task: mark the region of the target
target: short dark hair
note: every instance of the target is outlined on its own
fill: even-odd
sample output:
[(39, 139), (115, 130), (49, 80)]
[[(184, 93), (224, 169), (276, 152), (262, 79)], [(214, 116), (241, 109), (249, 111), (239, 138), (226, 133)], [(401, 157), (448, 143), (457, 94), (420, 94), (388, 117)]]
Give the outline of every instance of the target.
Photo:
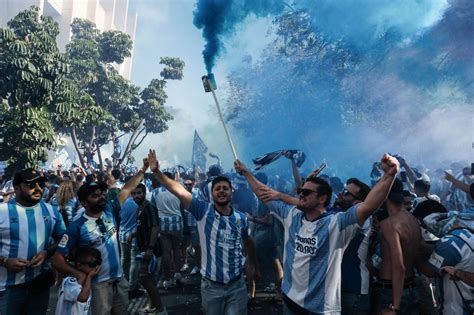
[(118, 169), (114, 169), (111, 171), (111, 175), (116, 179), (114, 180), (119, 180), (121, 178), (122, 174), (120, 170)]
[(359, 189), (358, 193), (356, 195), (359, 200), (364, 201), (370, 191), (370, 187), (368, 185), (356, 178), (349, 178), (346, 182), (347, 186), (349, 184), (353, 184), (357, 186)]
[(74, 254), (76, 263), (79, 262), (83, 261), (87, 258), (89, 257), (93, 257), (97, 260), (101, 260), (101, 252), (97, 249), (93, 247), (87, 246), (81, 246), (76, 250), (75, 255)]
[(95, 180), (95, 175), (93, 174), (90, 174), (86, 175), (85, 179), (86, 183), (93, 183)]
[(424, 193), (428, 193), (430, 189), (430, 183), (428, 180), (424, 179), (419, 179), (414, 182), (414, 188), (418, 190), (419, 190)]
[(228, 183), (230, 188), (232, 189), (232, 184), (229, 178), (225, 176), (218, 176), (214, 178), (211, 183), (211, 191), (213, 191), (215, 185), (220, 182), (224, 181)]
[(146, 187), (143, 183), (139, 183), (136, 187), (135, 189), (141, 189), (144, 194), (146, 195)]
[(318, 185), (317, 190), (318, 195), (323, 195), (327, 196), (327, 199), (324, 205), (327, 207), (330, 203), (332, 195), (332, 189), (328, 182), (323, 179), (319, 177), (313, 176), (309, 176), (306, 180), (306, 181), (311, 182), (317, 185)]

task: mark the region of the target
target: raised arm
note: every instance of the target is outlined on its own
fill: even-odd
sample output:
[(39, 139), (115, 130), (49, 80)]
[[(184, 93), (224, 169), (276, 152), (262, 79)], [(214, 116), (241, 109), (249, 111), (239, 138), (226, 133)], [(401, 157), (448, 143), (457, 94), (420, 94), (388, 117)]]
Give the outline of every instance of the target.
[(286, 158), (290, 159), (291, 162), (292, 172), (294, 179), (296, 188), (301, 188), (303, 184), (302, 178), (301, 177), (299, 173), (299, 170), (294, 159), (292, 157), (291, 153), (288, 151), (286, 151), (284, 155)]
[(297, 205), (298, 199), (282, 193), (271, 189), (267, 186), (259, 181), (246, 167), (239, 159), (234, 162), (234, 167), (237, 172), (244, 176), (247, 180), (254, 193), (256, 194), (258, 198), (264, 202), (268, 202), (274, 200), (281, 200), (288, 204)]
[(463, 191), (468, 194), (469, 194), (469, 192), (470, 186), (467, 184), (457, 179), (452, 175), (449, 173), (445, 171), (444, 170), (444, 175), (445, 179), (451, 183), (454, 188), (457, 188)]
[(387, 197), (399, 169), (399, 163), (397, 159), (385, 153), (381, 160), (381, 167), (384, 172), (384, 174), (378, 183), (371, 190), (364, 202), (360, 203), (356, 211), (358, 222), (362, 225), (365, 221), (376, 209), (380, 207)]
[(130, 179), (125, 184), (122, 188), (120, 192), (118, 193), (117, 198), (121, 205), (125, 202), (125, 200), (129, 197), (131, 193), (140, 183), (144, 178), (144, 175), (149, 166), (149, 163), (147, 158), (143, 158), (143, 167)]
[(159, 168), (159, 163), (156, 157), (155, 150), (150, 150), (148, 156), (148, 160), (150, 167), (150, 169), (158, 180), (164, 187), (178, 198), (181, 202), (182, 206), (186, 209), (190, 208), (192, 200), (192, 194), (185, 189), (181, 184), (169, 178), (162, 173)]

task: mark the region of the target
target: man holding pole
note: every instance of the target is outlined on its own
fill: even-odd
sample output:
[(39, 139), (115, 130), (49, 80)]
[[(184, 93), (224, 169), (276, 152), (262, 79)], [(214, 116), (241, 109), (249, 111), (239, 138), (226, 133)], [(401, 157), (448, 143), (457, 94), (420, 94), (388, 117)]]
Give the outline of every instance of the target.
[(242, 244), (244, 245), (247, 256), (247, 275), (258, 275), (258, 270), (254, 243), (248, 234), (248, 222), (245, 214), (231, 207), (231, 197), (232, 193), (231, 182), (227, 177), (219, 176), (213, 180), (211, 192), (214, 204), (203, 201), (197, 199), (179, 183), (165, 176), (159, 169), (159, 164), (154, 150), (150, 150), (148, 157), (151, 170), (164, 187), (180, 199), (182, 207), (195, 216), (197, 223), (201, 249), (202, 250), (201, 267), (202, 282), (201, 287), (202, 305), (206, 314), (214, 314), (218, 315), (227, 314), (247, 314), (247, 291), (243, 275), (243, 270), (246, 258), (242, 254)]
[[(236, 171), (244, 175), (255, 193), (266, 203), (273, 215), (281, 221), (285, 229), (284, 262), (284, 276), (282, 286), (282, 290), (284, 294), (284, 314), (312, 314), (316, 313), (339, 314), (341, 310), (341, 264), (344, 251), (352, 239), (368, 217), (379, 207), (386, 198), (399, 169), (399, 162), (393, 157), (387, 154), (382, 157), (381, 164), (384, 174), (380, 181), (371, 191), (364, 201), (350, 208), (345, 212), (334, 213), (325, 211), (332, 196), (332, 189), (326, 181), (314, 176), (308, 177), (302, 188), (298, 189), (299, 199), (292, 198), (270, 189), (257, 180), (246, 168), (244, 164), (237, 159), (234, 164)], [(287, 203), (280, 201), (270, 201), (284, 198)]]

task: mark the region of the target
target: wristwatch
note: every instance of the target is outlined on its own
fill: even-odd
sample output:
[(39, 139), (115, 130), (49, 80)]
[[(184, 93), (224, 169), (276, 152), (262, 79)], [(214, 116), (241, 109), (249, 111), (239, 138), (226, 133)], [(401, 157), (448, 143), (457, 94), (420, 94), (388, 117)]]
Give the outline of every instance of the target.
[(1, 256), (0, 257), (0, 266), (4, 267), (6, 264), (6, 262), (8, 258)]
[(398, 314), (400, 313), (400, 310), (396, 308), (395, 307), (393, 304), (390, 304), (388, 307), (388, 308)]

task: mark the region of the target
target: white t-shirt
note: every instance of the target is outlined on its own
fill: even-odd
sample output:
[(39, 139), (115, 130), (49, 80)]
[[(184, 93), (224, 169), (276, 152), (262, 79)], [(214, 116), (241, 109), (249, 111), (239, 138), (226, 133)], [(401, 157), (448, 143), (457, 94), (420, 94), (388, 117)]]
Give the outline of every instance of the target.
[(91, 315), (90, 301), (91, 303), (91, 293), (86, 302), (78, 302), (77, 299), (82, 289), (82, 286), (75, 277), (66, 277), (63, 281), (60, 288), (57, 304), (55, 315), (62, 315), (66, 314), (71, 315)]

